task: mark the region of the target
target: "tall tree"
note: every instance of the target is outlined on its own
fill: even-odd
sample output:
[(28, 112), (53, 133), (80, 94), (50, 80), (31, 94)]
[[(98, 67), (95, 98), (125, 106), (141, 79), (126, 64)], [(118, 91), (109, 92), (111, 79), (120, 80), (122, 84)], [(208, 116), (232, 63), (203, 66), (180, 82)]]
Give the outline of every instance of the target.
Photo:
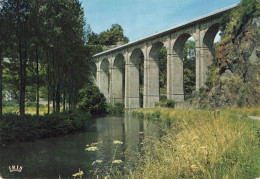
[(106, 47), (109, 46), (113, 45), (117, 45), (118, 42), (128, 43), (129, 41), (129, 40), (124, 34), (123, 28), (118, 24), (113, 24), (110, 29), (107, 30), (102, 32), (99, 34), (94, 33), (90, 28), (91, 27), (88, 27), (87, 32), (87, 39), (89, 47), (91, 47), (91, 52), (93, 56), (96, 53), (103, 51), (107, 49)]
[(12, 51), (12, 56), (19, 59), (20, 68), (19, 75), (19, 81), (20, 85), (19, 98), (20, 96), (19, 105), (20, 115), (26, 114), (25, 113), (25, 107), (26, 73), (26, 67), (28, 58), (28, 54), (30, 47), (30, 40), (29, 13), (29, 1), (27, 0), (21, 0), (17, 1), (9, 0), (4, 0), (3, 3), (2, 9), (3, 17), (3, 23), (8, 30), (12, 31), (11, 33), (6, 31), (5, 35), (12, 44), (14, 48), (10, 51)]
[[(2, 10), (0, 13), (0, 120), (2, 120), (2, 106), (3, 108), (2, 101), (2, 95), (3, 87), (2, 68), (2, 63), (3, 59), (2, 54), (2, 42), (3, 44), (2, 35), (2, 23), (3, 25), (2, 18), (3, 18), (2, 15)], [(2, 2), (0, 2), (0, 8), (2, 8)]]
[[(63, 108), (65, 109), (66, 100), (70, 102), (69, 106), (74, 106), (77, 102), (78, 91), (83, 87), (84, 83), (89, 81), (89, 64), (91, 63), (90, 50), (86, 44), (86, 33), (84, 29), (85, 23), (84, 13), (79, 0), (36, 0), (32, 1), (28, 0), (21, 0), (17, 1), (11, 0), (3, 0), (3, 8), (1, 11), (4, 18), (5, 28), (10, 30), (5, 32), (4, 42), (7, 43), (4, 50), (6, 56), (13, 62), (18, 59), (19, 61), (19, 84), (15, 78), (16, 74), (11, 77), (10, 73), (15, 73), (18, 71), (10, 69), (15, 68), (15, 63), (6, 64), (6, 81), (12, 85), (18, 84), (19, 89), (15, 93), (19, 98), (20, 110), (20, 114), (23, 115), (25, 111), (25, 89), (30, 89), (30, 94), (35, 90), (36, 98), (36, 113), (39, 114), (39, 108), (40, 88), (43, 83), (42, 79), (40, 69), (45, 69), (45, 80), (44, 84), (47, 90), (46, 94), (48, 97), (48, 105), (50, 102), (50, 94), (52, 93), (54, 112), (60, 112), (60, 103), (63, 102)], [(31, 96), (27, 93), (27, 100)], [(69, 83), (71, 85), (65, 85)], [(15, 86), (14, 89), (18, 88)]]

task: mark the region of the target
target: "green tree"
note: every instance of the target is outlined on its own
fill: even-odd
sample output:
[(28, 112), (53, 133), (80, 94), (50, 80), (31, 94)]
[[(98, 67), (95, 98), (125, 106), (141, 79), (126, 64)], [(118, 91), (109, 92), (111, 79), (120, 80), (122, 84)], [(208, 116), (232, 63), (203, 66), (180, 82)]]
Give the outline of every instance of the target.
[(80, 98), (79, 105), (80, 109), (87, 111), (88, 111), (92, 114), (101, 114), (105, 112), (106, 112), (106, 100), (104, 96), (100, 91), (97, 86), (95, 86), (91, 84), (87, 84), (84, 88), (80, 90)]
[(4, 0), (3, 2), (1, 11), (3, 15), (3, 25), (5, 29), (3, 33), (7, 41), (11, 41), (4, 44), (9, 46), (12, 57), (19, 59), (20, 68), (19, 69), (19, 81), (20, 85), (19, 98), (19, 108), (21, 116), (25, 113), (25, 105), (26, 73), (26, 69), (28, 57), (28, 53), (30, 49), (30, 41), (31, 39), (30, 30), (29, 7), (29, 1), (25, 0), (14, 1), (10, 0)]
[(92, 28), (88, 27), (88, 32), (87, 36), (88, 44), (91, 48), (92, 54), (93, 55), (99, 52), (103, 51), (107, 49), (106, 47), (111, 45), (115, 45), (119, 42), (128, 43), (129, 41), (129, 40), (124, 34), (123, 28), (118, 24), (113, 24), (110, 29), (107, 30), (102, 32), (99, 34), (94, 33), (91, 29)]
[[(39, 114), (39, 100), (40, 94), (47, 94), (48, 98), (48, 105), (52, 94), (52, 98), (54, 111), (59, 112), (61, 100), (63, 104), (63, 111), (66, 107), (66, 100), (72, 109), (77, 103), (79, 90), (84, 86), (84, 83), (90, 81), (89, 77), (91, 60), (90, 55), (90, 50), (86, 44), (86, 37), (84, 13), (79, 0), (56, 0), (52, 1), (46, 0), (36, 0), (32, 1), (24, 0), (19, 1), (9, 0), (4, 0), (1, 12), (3, 19), (4, 29), (2, 34), (5, 37), (0, 39), (5, 43), (4, 55), (8, 57), (11, 61), (20, 60), (18, 69), (16, 63), (11, 63), (6, 65), (7, 68), (4, 70), (5, 80), (9, 87), (15, 89), (15, 94), (19, 97), (20, 111), (20, 115), (24, 114), (25, 98), (26, 93), (26, 99), (32, 99), (36, 96), (36, 113)], [(42, 88), (46, 92), (39, 92)], [(19, 82), (17, 84), (17, 72)], [(19, 91), (16, 90), (18, 85)]]

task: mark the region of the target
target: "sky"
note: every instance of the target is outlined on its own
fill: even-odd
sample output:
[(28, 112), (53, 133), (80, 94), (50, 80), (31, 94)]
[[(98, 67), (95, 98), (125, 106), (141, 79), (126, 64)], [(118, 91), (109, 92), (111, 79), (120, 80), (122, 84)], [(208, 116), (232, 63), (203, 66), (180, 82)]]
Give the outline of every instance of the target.
[(84, 9), (86, 21), (90, 26), (95, 33), (99, 33), (106, 30), (110, 28), (112, 24), (117, 24), (121, 25), (124, 31), (124, 35), (130, 39), (130, 42), (137, 40), (169, 28), (175, 25), (181, 24), (193, 19), (221, 9), (232, 5), (240, 2), (240, 0), (80, 0)]

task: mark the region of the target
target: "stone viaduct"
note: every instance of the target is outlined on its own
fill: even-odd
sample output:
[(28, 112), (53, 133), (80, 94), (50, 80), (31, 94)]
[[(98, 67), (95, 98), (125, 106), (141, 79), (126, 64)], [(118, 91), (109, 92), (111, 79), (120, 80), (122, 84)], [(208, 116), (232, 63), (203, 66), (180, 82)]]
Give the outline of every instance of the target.
[[(238, 6), (234, 5), (209, 14), (180, 25), (173, 26), (172, 28), (166, 30), (136, 41), (115, 48), (107, 51), (102, 52), (93, 56), (96, 63), (94, 67), (96, 72), (95, 77), (96, 84), (104, 94), (108, 102), (113, 103), (120, 102), (125, 104), (125, 108), (130, 109), (140, 108), (141, 102), (144, 108), (149, 108), (154, 107), (156, 102), (159, 102), (160, 95), (159, 82), (159, 66), (158, 62), (160, 49), (164, 46), (167, 51), (167, 99), (172, 99), (178, 102), (184, 101), (183, 72), (183, 49), (186, 42), (190, 37), (194, 37), (196, 48), (196, 90), (198, 90), (204, 85), (207, 76), (208, 68), (212, 63), (213, 55), (213, 42), (215, 37), (219, 30), (220, 22), (224, 14)], [(140, 92), (140, 84), (139, 77), (140, 73), (139, 66), (141, 58), (144, 60), (144, 72), (143, 101), (141, 101)]]

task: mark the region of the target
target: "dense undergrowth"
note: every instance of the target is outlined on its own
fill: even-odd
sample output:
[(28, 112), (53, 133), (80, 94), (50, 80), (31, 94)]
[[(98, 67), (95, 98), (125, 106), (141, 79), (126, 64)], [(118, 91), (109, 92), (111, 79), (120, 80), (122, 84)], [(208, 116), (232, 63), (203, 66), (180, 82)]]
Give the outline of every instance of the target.
[(159, 139), (146, 138), (144, 141), (143, 151), (144, 155), (140, 160), (141, 161), (137, 166), (136, 170), (130, 173), (130, 178), (255, 178), (260, 176), (260, 149), (259, 145), (260, 133), (260, 122), (252, 120), (244, 116), (238, 116), (235, 109), (230, 114), (227, 110), (223, 112), (219, 111), (195, 110), (191, 111), (168, 109), (141, 109), (134, 112), (134, 116), (163, 121), (169, 126), (165, 135)]
[(113, 104), (111, 103), (107, 103), (106, 106), (106, 111), (108, 114), (115, 115), (119, 115), (124, 114), (124, 103), (117, 103)]
[(29, 141), (34, 140), (38, 138), (43, 138), (56, 136), (60, 136), (75, 132), (84, 129), (90, 120), (91, 116), (89, 112), (75, 111), (73, 112), (59, 113), (41, 115), (41, 116), (32, 115), (28, 114), (23, 116), (20, 116), (14, 113), (8, 113), (3, 115), (3, 120), (0, 121), (0, 147), (10, 143), (24, 141)]

